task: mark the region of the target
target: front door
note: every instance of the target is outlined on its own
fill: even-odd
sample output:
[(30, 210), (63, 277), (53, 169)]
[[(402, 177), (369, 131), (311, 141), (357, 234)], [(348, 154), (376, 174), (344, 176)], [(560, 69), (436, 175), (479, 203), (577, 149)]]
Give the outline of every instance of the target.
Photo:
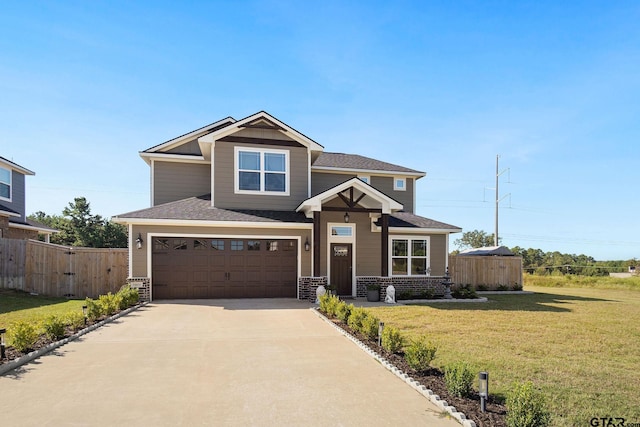
[(331, 264), (330, 283), (333, 288), (336, 289), (337, 295), (344, 296), (352, 296), (352, 244), (344, 243), (331, 243)]

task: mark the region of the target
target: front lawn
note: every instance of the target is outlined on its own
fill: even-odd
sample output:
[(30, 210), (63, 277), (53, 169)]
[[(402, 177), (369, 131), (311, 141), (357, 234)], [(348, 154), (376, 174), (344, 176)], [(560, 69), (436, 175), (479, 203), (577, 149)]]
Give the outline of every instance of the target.
[(533, 381), (546, 396), (553, 418), (553, 425), (562, 426), (589, 425), (591, 418), (614, 417), (626, 418), (627, 423), (640, 422), (640, 292), (631, 290), (583, 288), (547, 288), (526, 286), (525, 290), (537, 292), (532, 295), (491, 295), (489, 303), (439, 303), (417, 306), (369, 308), (372, 312), (388, 325), (398, 327), (408, 336), (425, 335), (438, 344), (438, 353), (433, 365), (440, 367), (454, 361), (468, 361), (476, 371), (487, 370), (490, 374), (490, 390), (493, 395), (503, 396), (514, 381)]
[(82, 312), (82, 307), (85, 303), (84, 300), (70, 300), (66, 298), (61, 298), (38, 296), (34, 296), (27, 293), (17, 291), (0, 289), (0, 328), (6, 328), (10, 325), (19, 321), (25, 321), (38, 324), (51, 315), (63, 316), (69, 312), (73, 311)]

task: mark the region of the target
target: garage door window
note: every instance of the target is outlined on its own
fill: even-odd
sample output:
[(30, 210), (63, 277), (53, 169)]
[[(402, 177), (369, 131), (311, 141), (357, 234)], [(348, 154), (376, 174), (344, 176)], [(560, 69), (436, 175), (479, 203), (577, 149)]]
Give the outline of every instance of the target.
[(159, 251), (168, 250), (169, 248), (169, 240), (167, 239), (154, 239), (154, 250)]
[(211, 246), (213, 250), (215, 250), (224, 251), (225, 247), (224, 246), (224, 240), (215, 240), (215, 239), (211, 241)]
[(234, 251), (240, 251), (244, 250), (244, 241), (237, 241), (233, 240), (235, 241), (231, 241), (231, 250)]
[(272, 252), (274, 251), (278, 251), (278, 242), (276, 241), (268, 241), (267, 244), (267, 250)]
[(202, 240), (196, 239), (194, 241), (194, 249), (197, 250), (206, 250), (208, 249), (208, 245), (206, 240)]
[(248, 241), (247, 244), (247, 249), (250, 251), (259, 251), (260, 249), (260, 241)]
[(173, 244), (173, 249), (176, 250), (186, 250), (187, 248), (187, 241), (184, 239), (174, 239)]

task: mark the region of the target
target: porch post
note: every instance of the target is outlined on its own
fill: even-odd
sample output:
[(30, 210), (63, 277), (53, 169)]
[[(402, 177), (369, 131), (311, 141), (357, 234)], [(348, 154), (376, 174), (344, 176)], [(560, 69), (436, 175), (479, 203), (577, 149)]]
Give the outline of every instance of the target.
[(321, 232), (320, 215), (320, 211), (315, 211), (313, 218), (313, 274), (316, 278), (320, 276), (320, 238)]
[(389, 263), (389, 214), (385, 214), (383, 213), (381, 217), (382, 221), (381, 244), (381, 277), (388, 277), (389, 275), (388, 267)]

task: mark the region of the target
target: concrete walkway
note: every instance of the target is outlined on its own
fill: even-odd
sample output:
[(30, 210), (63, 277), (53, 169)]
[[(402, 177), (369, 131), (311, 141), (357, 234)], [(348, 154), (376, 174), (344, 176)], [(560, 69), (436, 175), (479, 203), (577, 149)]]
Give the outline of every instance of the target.
[(89, 426), (93, 425), (160, 426), (224, 425), (259, 426), (460, 426), (455, 420), (442, 417), (439, 409), (375, 361), (309, 310), (310, 304), (294, 300), (195, 300), (153, 303), (119, 319), (64, 346), (45, 356), (0, 377), (1, 424), (16, 426)]

